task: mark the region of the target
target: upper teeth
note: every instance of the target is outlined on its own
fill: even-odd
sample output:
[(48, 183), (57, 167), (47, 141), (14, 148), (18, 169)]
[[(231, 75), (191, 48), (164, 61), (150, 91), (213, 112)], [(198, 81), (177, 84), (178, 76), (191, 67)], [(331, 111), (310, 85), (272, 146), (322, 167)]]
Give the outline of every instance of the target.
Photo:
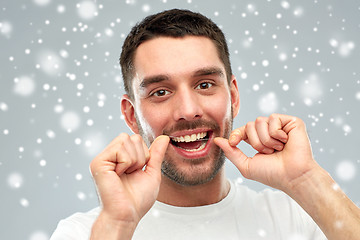
[(204, 132), (196, 134), (182, 136), (178, 137), (173, 137), (172, 140), (176, 142), (191, 142), (199, 140), (203, 138), (207, 135), (207, 132)]

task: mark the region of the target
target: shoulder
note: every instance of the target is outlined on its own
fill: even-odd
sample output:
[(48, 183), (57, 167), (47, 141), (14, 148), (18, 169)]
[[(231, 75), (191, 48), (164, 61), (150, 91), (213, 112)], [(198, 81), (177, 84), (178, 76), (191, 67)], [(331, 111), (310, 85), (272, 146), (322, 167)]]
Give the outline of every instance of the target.
[[(251, 189), (245, 185), (236, 181), (231, 184), (235, 188), (236, 196), (236, 202), (240, 203), (241, 213), (246, 209), (247, 216), (253, 216), (258, 224), (263, 226), (272, 221), (273, 226), (276, 226), (283, 231), (306, 233), (306, 236), (313, 236), (322, 235), (320, 230), (313, 220), (303, 209), (299, 204), (282, 191), (267, 188), (260, 191), (256, 191)], [(311, 238), (312, 239), (318, 239), (316, 238)]]
[(239, 197), (245, 201), (250, 201), (255, 203), (278, 204), (282, 204), (286, 203), (289, 204), (293, 204), (294, 202), (290, 197), (283, 192), (281, 191), (270, 188), (266, 188), (262, 190), (258, 191), (256, 191), (250, 188), (244, 184), (239, 180), (231, 180), (231, 187), (235, 189), (235, 193), (237, 197)]
[(58, 225), (51, 238), (51, 240), (66, 239), (70, 240), (71, 239), (88, 239), (93, 224), (100, 212), (100, 206), (87, 212), (81, 213), (83, 212), (78, 212), (60, 221)]

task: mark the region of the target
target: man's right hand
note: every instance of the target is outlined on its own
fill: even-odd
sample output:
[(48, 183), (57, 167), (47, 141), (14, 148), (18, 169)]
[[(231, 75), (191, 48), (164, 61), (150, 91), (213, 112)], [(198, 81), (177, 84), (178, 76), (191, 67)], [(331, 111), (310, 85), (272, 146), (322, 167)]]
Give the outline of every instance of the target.
[(119, 234), (126, 239), (131, 238), (137, 224), (143, 216), (147, 213), (154, 203), (158, 195), (161, 178), (161, 166), (169, 141), (169, 137), (165, 136), (156, 137), (149, 150), (140, 135), (130, 135), (122, 133), (110, 143), (102, 153), (101, 153), (91, 162), (90, 167), (103, 207), (98, 219), (96, 221), (92, 230), (92, 239), (97, 239), (96, 236), (103, 237), (112, 235)]

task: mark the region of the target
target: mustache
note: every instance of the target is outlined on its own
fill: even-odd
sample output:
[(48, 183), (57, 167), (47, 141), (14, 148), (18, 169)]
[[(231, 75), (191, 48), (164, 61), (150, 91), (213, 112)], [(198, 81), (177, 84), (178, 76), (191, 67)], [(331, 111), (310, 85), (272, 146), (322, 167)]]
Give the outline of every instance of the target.
[(219, 133), (220, 131), (220, 126), (216, 123), (217, 122), (198, 119), (199, 120), (189, 121), (181, 121), (177, 123), (168, 129), (164, 129), (162, 134), (165, 135), (171, 136), (172, 133), (178, 131), (186, 130), (190, 130), (200, 128), (208, 128), (213, 130), (214, 132)]

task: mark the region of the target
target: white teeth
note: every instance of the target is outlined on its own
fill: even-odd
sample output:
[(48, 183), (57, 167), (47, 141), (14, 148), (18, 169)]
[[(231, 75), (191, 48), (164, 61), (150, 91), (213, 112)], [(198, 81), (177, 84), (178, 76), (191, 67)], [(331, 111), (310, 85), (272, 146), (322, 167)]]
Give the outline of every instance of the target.
[(199, 140), (203, 138), (207, 135), (207, 132), (204, 132), (196, 134), (182, 136), (178, 137), (173, 137), (172, 140), (176, 142), (193, 142)]
[(206, 144), (206, 142), (202, 143), (200, 147), (197, 149), (187, 149), (179, 147), (177, 147), (186, 151), (191, 152), (199, 151), (205, 148)]

